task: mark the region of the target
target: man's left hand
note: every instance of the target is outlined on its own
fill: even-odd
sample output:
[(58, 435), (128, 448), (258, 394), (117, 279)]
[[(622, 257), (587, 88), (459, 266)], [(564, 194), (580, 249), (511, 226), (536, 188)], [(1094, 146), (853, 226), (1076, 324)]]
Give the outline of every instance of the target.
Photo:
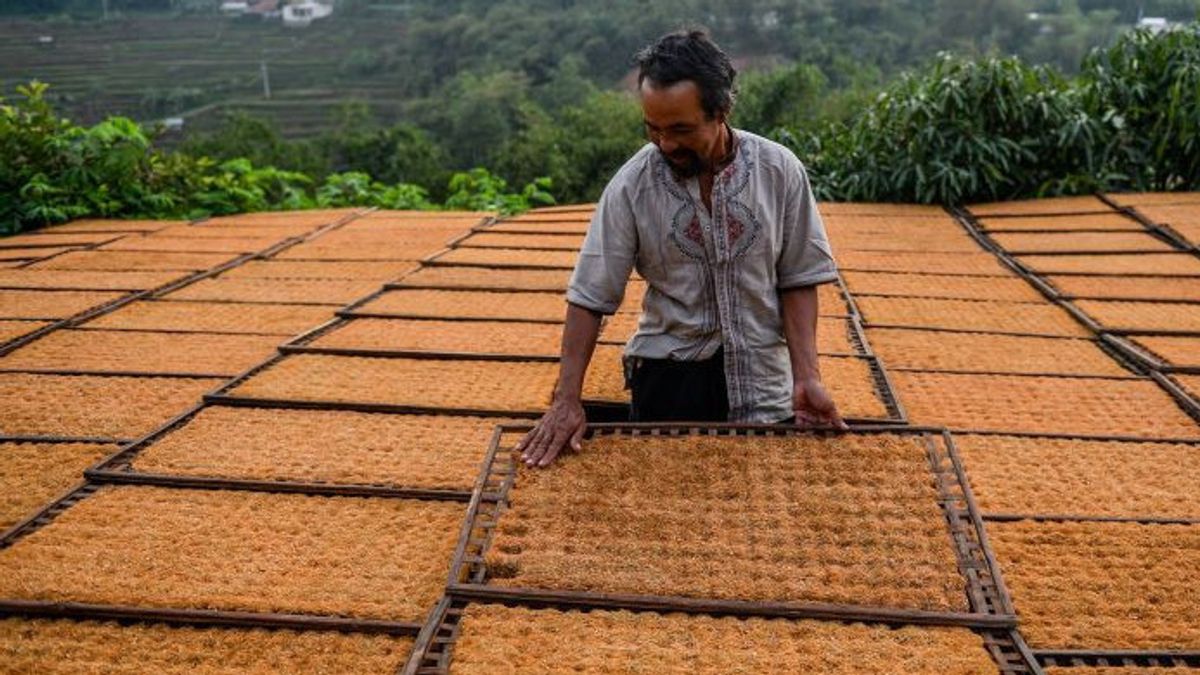
[(794, 383), (793, 404), (796, 425), (805, 428), (833, 428), (845, 431), (849, 427), (842, 419), (832, 398), (819, 378), (796, 379)]

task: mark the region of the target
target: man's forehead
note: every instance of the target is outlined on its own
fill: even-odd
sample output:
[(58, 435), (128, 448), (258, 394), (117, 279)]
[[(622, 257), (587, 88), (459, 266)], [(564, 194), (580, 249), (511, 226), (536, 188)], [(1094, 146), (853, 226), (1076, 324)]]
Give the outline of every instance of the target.
[(640, 94), (643, 111), (647, 121), (659, 125), (668, 125), (680, 122), (697, 122), (704, 119), (700, 88), (693, 80), (683, 80), (667, 85), (660, 84), (646, 77), (640, 85)]

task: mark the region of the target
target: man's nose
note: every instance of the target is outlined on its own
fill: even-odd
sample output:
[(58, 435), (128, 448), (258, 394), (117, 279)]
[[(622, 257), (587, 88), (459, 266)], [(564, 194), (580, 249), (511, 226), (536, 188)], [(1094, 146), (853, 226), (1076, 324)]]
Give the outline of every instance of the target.
[(665, 154), (673, 154), (679, 147), (678, 143), (668, 138), (664, 137), (659, 139), (658, 146), (661, 151)]

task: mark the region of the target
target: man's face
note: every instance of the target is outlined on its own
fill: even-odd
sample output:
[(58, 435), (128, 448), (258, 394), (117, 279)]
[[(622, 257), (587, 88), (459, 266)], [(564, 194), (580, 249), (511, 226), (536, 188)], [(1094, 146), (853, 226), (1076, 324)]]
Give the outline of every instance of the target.
[(662, 153), (676, 174), (682, 177), (691, 177), (708, 167), (723, 154), (721, 130), (724, 124), (724, 115), (717, 115), (712, 118), (706, 117), (701, 102), (700, 90), (694, 81), (685, 80), (666, 86), (661, 86), (646, 77), (639, 88), (647, 135)]

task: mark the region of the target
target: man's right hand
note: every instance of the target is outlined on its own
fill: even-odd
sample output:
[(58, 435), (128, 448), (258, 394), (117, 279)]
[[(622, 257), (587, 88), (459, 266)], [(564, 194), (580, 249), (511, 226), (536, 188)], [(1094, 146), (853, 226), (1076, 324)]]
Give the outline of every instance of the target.
[(547, 411), (530, 432), (525, 435), (515, 448), (522, 453), (521, 458), (527, 465), (542, 468), (549, 466), (560, 453), (569, 444), (573, 450), (579, 450), (586, 427), (586, 417), (582, 404), (578, 399), (568, 400), (556, 398)]

